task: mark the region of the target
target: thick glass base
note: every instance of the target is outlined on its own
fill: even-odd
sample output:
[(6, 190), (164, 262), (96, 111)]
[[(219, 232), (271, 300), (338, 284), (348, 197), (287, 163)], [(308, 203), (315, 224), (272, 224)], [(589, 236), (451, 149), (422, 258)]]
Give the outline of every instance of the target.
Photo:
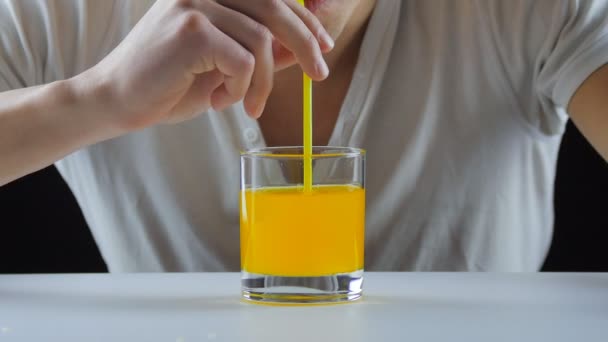
[(242, 271), (242, 294), (245, 299), (255, 302), (273, 304), (316, 304), (337, 303), (354, 301), (360, 298), (362, 294), (363, 270), (359, 270), (351, 273), (342, 273), (329, 276), (309, 277), (293, 277), (256, 274)]

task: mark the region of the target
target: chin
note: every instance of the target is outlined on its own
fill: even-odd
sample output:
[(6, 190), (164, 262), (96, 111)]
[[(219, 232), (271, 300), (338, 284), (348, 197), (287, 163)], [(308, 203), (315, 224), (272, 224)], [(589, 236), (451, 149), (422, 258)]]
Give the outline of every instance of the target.
[(357, 4), (357, 1), (351, 0), (346, 0), (346, 2), (342, 0), (306, 0), (306, 5), (309, 10), (314, 13), (331, 36), (336, 40), (340, 35), (353, 10), (353, 4)]
[(327, 1), (328, 0), (305, 0), (305, 4), (308, 9), (312, 12), (314, 13), (318, 11)]

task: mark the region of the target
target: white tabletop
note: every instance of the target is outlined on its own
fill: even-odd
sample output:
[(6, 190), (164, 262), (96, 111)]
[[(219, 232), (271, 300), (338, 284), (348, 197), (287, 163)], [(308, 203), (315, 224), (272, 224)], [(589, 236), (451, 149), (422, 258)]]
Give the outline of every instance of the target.
[(202, 274), (48, 275), (0, 276), (0, 341), (165, 341), (169, 342), (212, 341), (457, 341), (601, 341), (608, 342), (608, 274), (505, 274), (471, 273), (366, 273), (364, 299), (354, 304), (307, 307), (275, 307), (255, 305), (242, 302), (239, 296), (239, 273), (209, 273)]

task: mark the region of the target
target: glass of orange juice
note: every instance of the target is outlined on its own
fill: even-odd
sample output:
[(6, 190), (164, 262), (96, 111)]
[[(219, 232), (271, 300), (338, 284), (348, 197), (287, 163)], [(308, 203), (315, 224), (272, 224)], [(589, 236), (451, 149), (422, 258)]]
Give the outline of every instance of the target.
[[(258, 302), (292, 304), (346, 302), (360, 298), (362, 291), (364, 260), (365, 178), (365, 155), (363, 150), (353, 148), (333, 147), (314, 147), (312, 156), (304, 157), (302, 147), (277, 147), (249, 151), (241, 154), (241, 180), (240, 203), (242, 294), (245, 299)], [(305, 187), (303, 173), (304, 158), (312, 158), (312, 187)]]

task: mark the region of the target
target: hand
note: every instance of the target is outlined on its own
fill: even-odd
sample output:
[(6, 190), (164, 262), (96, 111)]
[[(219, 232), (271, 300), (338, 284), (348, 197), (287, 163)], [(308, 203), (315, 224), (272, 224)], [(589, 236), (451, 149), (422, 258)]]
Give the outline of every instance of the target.
[(75, 78), (78, 89), (96, 97), (112, 122), (129, 131), (164, 122), (175, 122), (185, 120), (211, 107), (220, 110), (242, 99), (247, 113), (254, 118), (260, 117), (271, 90), (274, 71), (298, 63), (312, 79), (321, 80), (327, 77), (329, 70), (321, 54), (333, 48), (333, 41), (314, 15), (293, 0), (158, 0), (117, 48), (96, 66)]

